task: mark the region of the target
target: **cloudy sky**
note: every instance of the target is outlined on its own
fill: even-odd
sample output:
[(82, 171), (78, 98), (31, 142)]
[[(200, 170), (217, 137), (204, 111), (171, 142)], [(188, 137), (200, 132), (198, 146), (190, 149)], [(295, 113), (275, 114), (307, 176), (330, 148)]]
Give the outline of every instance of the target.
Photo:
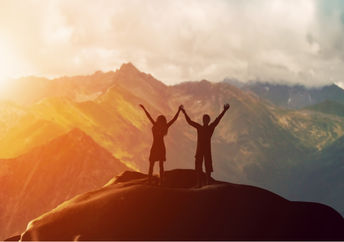
[(124, 62), (131, 62), (144, 72), (148, 72), (168, 84), (203, 79), (214, 81), (220, 81), (227, 77), (244, 81), (255, 80), (289, 83), (300, 83), (311, 86), (344, 81), (344, 1), (338, 0), (324, 1), (300, 0), (252, 0), (174, 1), (135, 1), (127, 0), (123, 1), (61, 0), (52, 1), (48, 0), (0, 0), (0, 78), (28, 75), (32, 74), (51, 77), (64, 75), (87, 74), (99, 70), (115, 70)]

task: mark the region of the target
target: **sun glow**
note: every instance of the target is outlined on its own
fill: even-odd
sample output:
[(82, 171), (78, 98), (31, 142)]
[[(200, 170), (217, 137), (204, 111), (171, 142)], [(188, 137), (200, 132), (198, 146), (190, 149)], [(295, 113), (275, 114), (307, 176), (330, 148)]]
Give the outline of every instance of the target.
[(13, 77), (15, 74), (15, 70), (18, 65), (18, 63), (16, 64), (15, 52), (12, 50), (10, 45), (0, 36), (0, 89), (5, 88), (8, 83), (9, 78)]

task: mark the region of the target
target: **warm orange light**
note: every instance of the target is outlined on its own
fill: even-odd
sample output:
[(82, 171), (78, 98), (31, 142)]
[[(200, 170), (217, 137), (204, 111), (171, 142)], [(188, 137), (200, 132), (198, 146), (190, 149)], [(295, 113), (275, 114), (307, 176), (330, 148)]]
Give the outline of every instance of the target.
[(16, 67), (15, 54), (12, 50), (10, 45), (5, 39), (0, 36), (0, 89), (2, 89), (6, 87), (9, 81), (7, 80), (12, 76), (14, 76)]

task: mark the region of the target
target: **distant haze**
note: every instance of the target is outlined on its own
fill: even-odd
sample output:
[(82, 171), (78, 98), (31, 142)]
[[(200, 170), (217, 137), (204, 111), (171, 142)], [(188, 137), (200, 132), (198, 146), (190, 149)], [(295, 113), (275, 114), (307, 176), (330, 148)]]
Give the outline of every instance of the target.
[(273, 82), (296, 83), (312, 86), (343, 82), (344, 72), (344, 1), (337, 0), (325, 1), (300, 0), (200, 1), (131, 1), (102, 1), (80, 0), (71, 1), (29, 0), (25, 1), (4, 0), (0, 1), (0, 79), (29, 75), (38, 75), (52, 77), (65, 75), (88, 74), (98, 70), (113, 70), (120, 67), (121, 63), (130, 61), (140, 69), (150, 73), (167, 84), (204, 79), (220, 81), (227, 77), (243, 81), (258, 80)]

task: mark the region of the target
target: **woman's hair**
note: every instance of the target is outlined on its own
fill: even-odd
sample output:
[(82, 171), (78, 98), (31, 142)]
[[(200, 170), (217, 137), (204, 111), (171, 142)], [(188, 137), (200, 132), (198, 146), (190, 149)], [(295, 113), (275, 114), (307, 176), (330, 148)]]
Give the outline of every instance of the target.
[(168, 129), (166, 117), (163, 115), (159, 115), (156, 120), (155, 125), (154, 123), (154, 128), (160, 130), (164, 136), (167, 135)]

